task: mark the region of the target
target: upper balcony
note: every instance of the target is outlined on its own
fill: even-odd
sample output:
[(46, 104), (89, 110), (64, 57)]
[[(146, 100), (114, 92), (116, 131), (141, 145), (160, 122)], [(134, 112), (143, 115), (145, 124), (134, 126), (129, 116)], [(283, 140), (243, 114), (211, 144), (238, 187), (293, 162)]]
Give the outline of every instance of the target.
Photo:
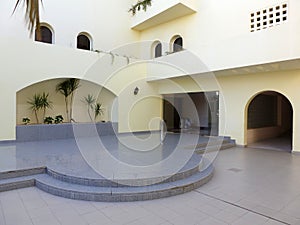
[(146, 12), (142, 10), (137, 12), (132, 18), (131, 28), (137, 30), (141, 31), (151, 27), (182, 17), (188, 15), (192, 14), (196, 12), (196, 0), (152, 0), (152, 6), (148, 8)]

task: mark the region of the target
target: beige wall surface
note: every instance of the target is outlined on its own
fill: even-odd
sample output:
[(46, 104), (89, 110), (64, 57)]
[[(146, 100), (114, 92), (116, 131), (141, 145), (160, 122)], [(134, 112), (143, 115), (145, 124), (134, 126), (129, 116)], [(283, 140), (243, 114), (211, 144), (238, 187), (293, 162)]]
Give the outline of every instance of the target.
[[(16, 117), (17, 125), (23, 124), (22, 118), (27, 117), (31, 119), (31, 123), (37, 123), (33, 112), (30, 108), (30, 104), (27, 103), (32, 99), (34, 94), (41, 94), (44, 92), (49, 94), (49, 99), (52, 103), (52, 107), (46, 110), (46, 117), (50, 116), (54, 118), (58, 115), (62, 115), (65, 123), (67, 118), (66, 113), (64, 96), (56, 91), (56, 85), (66, 79), (60, 79), (54, 79), (41, 82), (34, 84), (23, 89), (17, 92), (17, 98)], [(83, 99), (89, 94), (95, 97), (97, 103), (101, 103), (103, 108), (103, 115), (99, 116), (96, 121), (104, 120), (107, 121), (111, 121), (112, 107), (113, 102), (116, 97), (113, 93), (102, 87), (93, 83), (87, 81), (81, 80), (78, 88), (74, 94), (73, 109), (73, 113), (72, 118), (77, 122), (92, 122), (89, 117), (86, 103)], [(42, 109), (39, 113), (39, 122), (43, 122), (42, 113)], [(94, 117), (93, 110), (91, 110), (91, 115), (93, 119)]]
[(224, 134), (234, 137), (239, 145), (247, 145), (247, 114), (248, 106), (252, 99), (258, 94), (265, 91), (275, 91), (285, 96), (290, 102), (293, 108), (293, 151), (300, 151), (300, 142), (298, 138), (300, 130), (300, 121), (297, 112), (300, 107), (299, 97), (300, 70), (296, 70), (294, 71), (287, 71), (251, 74), (245, 75), (227, 76), (217, 77), (221, 87), (220, 93), (224, 99), (224, 105), (220, 104), (220, 120), (225, 121), (219, 125), (224, 127), (219, 130), (224, 130)]
[[(59, 113), (63, 113), (63, 100), (51, 87), (56, 83), (55, 79), (74, 77), (88, 81), (107, 88), (108, 93), (106, 93), (107, 99), (102, 103), (107, 104), (106, 115), (103, 119), (108, 120), (112, 119), (114, 122), (119, 122), (119, 128), (120, 132), (138, 131), (145, 130), (158, 130), (161, 117), (161, 98), (154, 84), (148, 84), (146, 81), (146, 65), (133, 63), (128, 65), (124, 57), (116, 57), (113, 62), (110, 55), (78, 50), (28, 41), (17, 41), (14, 39), (1, 38), (0, 47), (7, 54), (0, 54), (0, 58), (2, 65), (0, 70), (1, 78), (0, 100), (5, 110), (2, 111), (0, 121), (1, 125), (0, 136), (0, 140), (11, 140), (15, 139), (15, 127), (25, 115), (32, 117), (26, 105), (27, 99), (36, 91), (47, 91), (51, 92), (52, 101), (57, 101), (58, 105), (52, 113), (49, 109), (47, 112), (54, 116)], [(87, 121), (85, 110), (80, 97), (90, 93), (96, 94), (94, 87), (90, 86), (89, 88), (78, 89), (78, 93), (82, 92), (75, 101), (74, 117), (80, 121)], [(118, 96), (117, 107), (113, 109), (119, 113), (109, 112), (112, 104), (112, 100), (114, 96)], [(140, 90), (138, 95), (133, 94), (134, 87), (139, 87)], [(39, 85), (32, 88), (25, 88), (34, 84)], [(109, 114), (118, 115), (114, 119)], [(53, 80), (49, 83), (41, 81)], [(20, 94), (17, 99), (17, 93), (21, 90)], [(99, 102), (103, 101), (99, 95)], [(17, 103), (20, 106), (17, 112)], [(77, 110), (76, 105), (81, 109)]]
[[(43, 22), (50, 24), (54, 31), (54, 45), (34, 42), (29, 35), (24, 23), (22, 10), (11, 16), (15, 1), (0, 1), (0, 8), (0, 59), (1, 63), (0, 72), (0, 101), (2, 105), (0, 140), (15, 140), (15, 127), (26, 110), (25, 101), (26, 95), (17, 97), (17, 92), (30, 85), (47, 80), (72, 77), (87, 80), (104, 87), (118, 99), (118, 113), (114, 113), (121, 132), (158, 129), (158, 122), (162, 114), (161, 94), (212, 91), (220, 91), (220, 135), (231, 135), (241, 145), (247, 145), (247, 107), (252, 98), (262, 91), (275, 91), (282, 94), (290, 100), (294, 110), (293, 127), (293, 150), (300, 152), (300, 120), (297, 113), (300, 108), (299, 96), (300, 70), (269, 66), (274, 72), (269, 72), (260, 66), (272, 62), (281, 62), (300, 58), (300, 20), (299, 16), (300, 0), (283, 1), (277, 0), (247, 0), (243, 1), (233, 0), (221, 4), (219, 0), (207, 0), (192, 1), (196, 12), (139, 32), (131, 29), (131, 15), (127, 12), (133, 0), (119, 1), (98, 1), (94, 0), (80, 1), (63, 1), (54, 0), (45, 2), (41, 17)], [(250, 32), (250, 13), (276, 5), (288, 2), (288, 20), (282, 24), (255, 32)], [(170, 52), (170, 40), (176, 35), (182, 35), (184, 51), (156, 59), (146, 64), (135, 62), (142, 58), (152, 58), (152, 42), (160, 40), (163, 44), (163, 53)], [(87, 32), (93, 37), (93, 48), (102, 51), (118, 52), (120, 57), (112, 59), (111, 55), (75, 49), (78, 32)], [(226, 75), (206, 73), (208, 71), (221, 71), (219, 70), (231, 69)], [(133, 47), (126, 44), (139, 41), (148, 43)], [(246, 68), (247, 74), (240, 73), (239, 67)], [(136, 86), (141, 91), (136, 95), (132, 94)], [(258, 65), (255, 70), (247, 70), (250, 65)], [(58, 106), (54, 114), (62, 112), (62, 106)], [(17, 103), (21, 104), (21, 112), (17, 111)], [(126, 56), (131, 57), (129, 67)], [(107, 103), (108, 112), (111, 104)], [(81, 113), (77, 118), (84, 118)], [(58, 104), (62, 104), (61, 98)]]
[(196, 75), (159, 81), (155, 81), (159, 88), (159, 93), (166, 94), (192, 92), (196, 92), (219, 91), (220, 104), (219, 115), (219, 129), (220, 135), (230, 136), (235, 139), (239, 145), (247, 145), (247, 113), (248, 105), (255, 96), (260, 93), (266, 91), (275, 91), (285, 96), (290, 102), (293, 108), (293, 151), (300, 151), (300, 142), (298, 138), (300, 130), (300, 120), (297, 116), (297, 111), (300, 107), (299, 94), (300, 70), (291, 70), (289, 71), (265, 72), (252, 74), (236, 75), (228, 75), (207, 77), (202, 75)]

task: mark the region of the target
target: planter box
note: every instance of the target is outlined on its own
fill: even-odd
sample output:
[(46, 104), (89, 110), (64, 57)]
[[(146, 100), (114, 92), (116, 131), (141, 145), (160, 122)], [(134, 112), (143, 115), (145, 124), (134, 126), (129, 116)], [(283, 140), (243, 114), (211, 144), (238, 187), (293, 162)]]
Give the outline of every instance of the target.
[(77, 137), (90, 137), (99, 135), (102, 136), (108, 135), (112, 135), (118, 132), (118, 123), (106, 122), (102, 122), (98, 123), (74, 123), (52, 124), (48, 124), (26, 125), (22, 125), (16, 126), (16, 141), (41, 141), (61, 139), (67, 139), (74, 138), (74, 132)]

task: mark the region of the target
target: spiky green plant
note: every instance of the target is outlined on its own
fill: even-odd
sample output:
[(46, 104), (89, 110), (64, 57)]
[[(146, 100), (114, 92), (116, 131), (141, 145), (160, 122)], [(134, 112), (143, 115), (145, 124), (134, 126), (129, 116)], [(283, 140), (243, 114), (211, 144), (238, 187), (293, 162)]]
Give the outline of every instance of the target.
[(64, 97), (65, 103), (66, 115), (68, 123), (70, 121), (69, 116), (69, 98), (68, 98), (70, 94), (70, 92), (68, 80), (67, 80), (60, 82), (56, 87), (56, 91), (63, 95)]
[(80, 80), (75, 78), (71, 78), (66, 80), (65, 80), (57, 84), (56, 89), (56, 91), (60, 93), (64, 96), (66, 112), (67, 120), (69, 122), (71, 122), (72, 118), (73, 101), (74, 95), (75, 90), (79, 88), (80, 86)]
[(37, 123), (39, 123), (38, 112), (38, 111), (43, 110), (43, 118), (45, 118), (46, 109), (48, 108), (52, 108), (52, 101), (49, 100), (49, 93), (42, 92), (44, 93), (41, 94), (37, 93), (33, 95), (33, 97), (26, 102), (29, 104), (30, 104), (30, 109), (34, 112)]
[(103, 111), (102, 104), (100, 103), (95, 103), (94, 108), (94, 115), (95, 113), (94, 118), (96, 122), (97, 117), (103, 114), (104, 112)]
[(47, 93), (43, 92), (41, 96), (41, 109), (43, 109), (43, 119), (44, 117), (45, 119), (46, 109), (51, 108), (52, 108), (52, 101), (49, 100), (49, 93)]
[(91, 110), (95, 109), (94, 108), (94, 104), (96, 100), (96, 98), (91, 94), (89, 94), (85, 97), (84, 97), (82, 101), (87, 105), (87, 109), (89, 117), (91, 121), (92, 123), (93, 121), (91, 114)]
[(34, 112), (36, 120), (36, 121), (39, 125), (38, 112), (42, 107), (42, 98), (40, 94), (34, 94), (32, 98), (27, 101), (27, 102), (30, 106), (30, 110), (32, 110)]

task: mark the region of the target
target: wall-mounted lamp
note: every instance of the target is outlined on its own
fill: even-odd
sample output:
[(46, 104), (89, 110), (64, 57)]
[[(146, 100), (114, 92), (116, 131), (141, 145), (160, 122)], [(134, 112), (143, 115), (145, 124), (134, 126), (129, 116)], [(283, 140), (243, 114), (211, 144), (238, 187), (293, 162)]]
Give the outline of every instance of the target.
[(134, 91), (134, 95), (137, 95), (139, 91), (139, 88), (137, 87), (135, 87)]

